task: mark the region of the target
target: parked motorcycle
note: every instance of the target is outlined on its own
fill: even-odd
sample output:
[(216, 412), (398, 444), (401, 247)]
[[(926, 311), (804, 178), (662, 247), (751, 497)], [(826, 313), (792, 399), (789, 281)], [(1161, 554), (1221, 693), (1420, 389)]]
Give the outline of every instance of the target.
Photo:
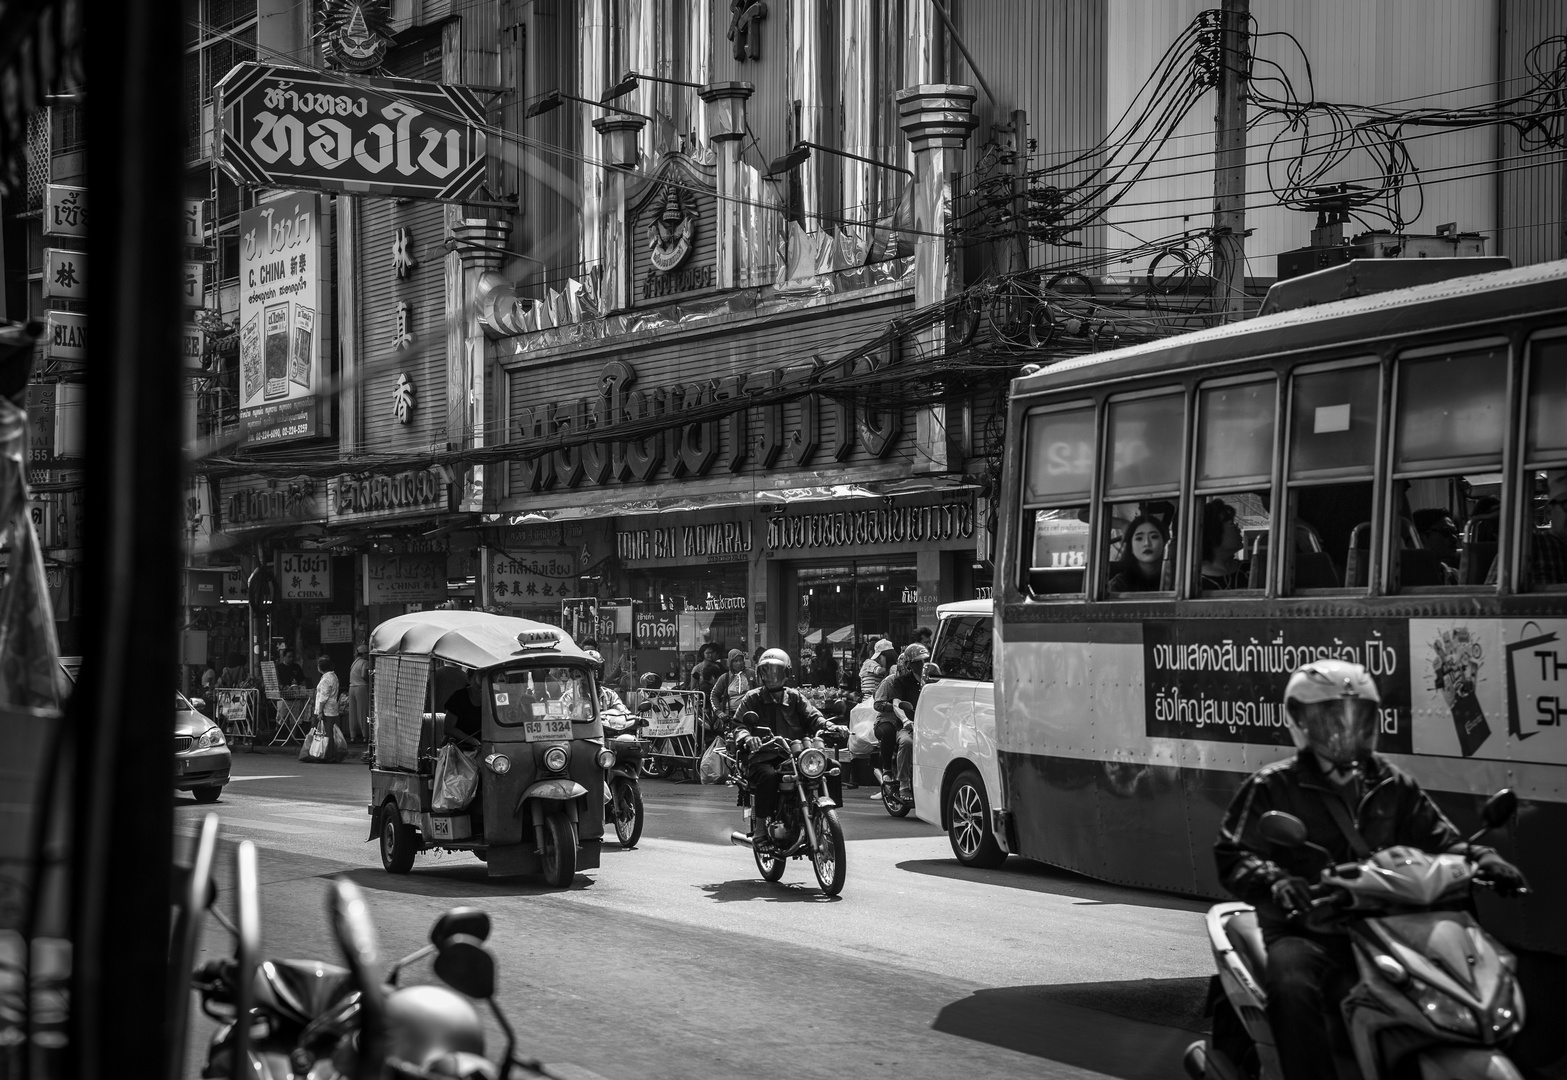
[[(899, 818), (906, 817), (914, 807), (913, 797), (904, 798), (901, 793), (896, 767), (890, 773), (885, 771), (878, 765), (873, 767), (873, 771), (880, 787), (880, 796), (886, 810), (892, 817)], [(891, 703), (892, 709), (902, 727), (912, 734), (914, 708), (908, 701), (896, 700)]]
[[(1432, 855), (1399, 845), (1373, 854), (1365, 860), (1324, 868), (1310, 911), (1303, 916), (1309, 928), (1346, 932), (1353, 945), (1359, 978), (1343, 1006), (1357, 1063), (1364, 1080), (1404, 1075), (1462, 1080), (1504, 1080), (1521, 1077), (1503, 1050), (1524, 1023), (1524, 1001), (1514, 975), (1516, 959), (1480, 927), (1467, 909), (1478, 866), (1470, 857), (1452, 854)], [(1214, 905), (1205, 920), (1223, 992), (1233, 1013), (1223, 1023), (1216, 1015), (1214, 1036), (1188, 1046), (1183, 1063), (1192, 1078), (1277, 1080), (1281, 1074), (1263, 989), (1266, 953), (1253, 906), (1233, 902)], [(1264, 839), (1281, 847), (1307, 846), (1305, 825), (1295, 816), (1271, 810), (1258, 823)], [(1482, 826), (1469, 843), (1512, 818), (1517, 797), (1506, 788), (1492, 796), (1482, 808)]]
[[(758, 842), (744, 832), (731, 832), (732, 843), (751, 848), (761, 877), (770, 882), (779, 881), (789, 858), (809, 857), (823, 895), (839, 895), (846, 879), (846, 848), (843, 831), (836, 812), (837, 803), (827, 791), (827, 777), (838, 775), (838, 753), (819, 739), (785, 740), (766, 727), (756, 726), (757, 715), (748, 712), (740, 724), (763, 741), (758, 753), (771, 749), (783, 753), (779, 763), (781, 780), (777, 812), (770, 819), (757, 823)], [(730, 773), (740, 789), (739, 800), (749, 821), (752, 815), (752, 794), (743, 764), (732, 756)]]
[(614, 762), (606, 771), (604, 807), (606, 824), (612, 823), (622, 848), (628, 849), (636, 847), (643, 830), (645, 814), (639, 779), (643, 765), (643, 744), (635, 732), (648, 725), (648, 720), (622, 712), (603, 712), (601, 718), (605, 733), (606, 748), (614, 754)]

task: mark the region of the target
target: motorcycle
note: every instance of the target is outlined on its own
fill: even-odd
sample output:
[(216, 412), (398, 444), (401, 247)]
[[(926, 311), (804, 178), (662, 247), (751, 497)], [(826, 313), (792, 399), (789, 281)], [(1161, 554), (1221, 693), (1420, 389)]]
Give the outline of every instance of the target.
[[(827, 777), (839, 775), (838, 752), (816, 738), (790, 741), (773, 734), (770, 728), (756, 726), (757, 715), (747, 712), (740, 724), (763, 741), (755, 754), (772, 750), (781, 751), (778, 811), (772, 818), (757, 823), (757, 839), (738, 831), (730, 833), (732, 844), (751, 848), (760, 874), (769, 882), (781, 880), (787, 859), (809, 857), (823, 895), (836, 896), (842, 891), (846, 876), (846, 844), (836, 810), (838, 804), (828, 792)], [(752, 818), (752, 793), (741, 762), (726, 754), (747, 820)]]
[(635, 733), (649, 723), (647, 719), (610, 711), (601, 714), (607, 748), (614, 753), (614, 764), (606, 771), (604, 804), (606, 824), (613, 824), (618, 839), (623, 849), (635, 848), (643, 831), (645, 813), (639, 780), (643, 765), (643, 743)]
[[(900, 782), (895, 767), (890, 773), (885, 771), (879, 765), (872, 768), (880, 788), (880, 798), (888, 814), (896, 819), (906, 817), (914, 807), (913, 797), (904, 798), (901, 793)], [(897, 700), (890, 703), (895, 715), (903, 728), (913, 734), (913, 706), (907, 701)]]
[[(517, 1058), (515, 1032), (495, 1003), (495, 959), (483, 945), (490, 932), (490, 916), (475, 908), (453, 908), (435, 921), (426, 945), (392, 964), (383, 976), (373, 929), (360, 889), (344, 877), (331, 882), (326, 907), (347, 966), (307, 960), (261, 960), (259, 893), (256, 848), (247, 840), (236, 849), (236, 922), (222, 916), (210, 878), (216, 849), (217, 815), (208, 815), (198, 836), (195, 859), (181, 887), (175, 922), (175, 970), (173, 1025), (181, 1040), (175, 1052), (182, 1055), (188, 1023), (191, 988), (199, 993), (203, 1012), (219, 1023), (208, 1045), (203, 1077), (254, 1080), (332, 1080), (337, 1077), (395, 1077), (407, 1080), (505, 1080), (516, 1070), (525, 1076), (552, 1076), (539, 1062)], [(208, 912), (237, 938), (234, 956), (209, 961), (192, 970), (189, 962)], [(484, 1001), (507, 1041), (498, 1061), (485, 1058), (483, 1025), (469, 998)], [(445, 983), (398, 987), (399, 974), (410, 964), (432, 954), (434, 973)], [(183, 1060), (176, 1060), (173, 1075), (184, 1075)]]
[[(1353, 945), (1359, 978), (1343, 1006), (1359, 1072), (1365, 1080), (1404, 1075), (1472, 1080), (1504, 1080), (1521, 1077), (1502, 1049), (1524, 1023), (1524, 1001), (1514, 975), (1516, 958), (1481, 928), (1466, 909), (1478, 866), (1466, 855), (1428, 853), (1395, 845), (1362, 861), (1325, 867), (1304, 920), (1307, 928), (1346, 932)], [(1206, 925), (1225, 999), (1216, 1013), (1213, 1037), (1187, 1046), (1183, 1063), (1191, 1078), (1278, 1080), (1281, 1074), (1263, 989), (1266, 952), (1252, 905), (1232, 902), (1215, 905), (1207, 914)], [(1281, 848), (1308, 846), (1304, 824), (1293, 815), (1269, 810), (1258, 823), (1264, 839)], [(1516, 795), (1506, 788), (1492, 796), (1481, 809), (1482, 826), (1468, 843), (1508, 821), (1516, 811)]]

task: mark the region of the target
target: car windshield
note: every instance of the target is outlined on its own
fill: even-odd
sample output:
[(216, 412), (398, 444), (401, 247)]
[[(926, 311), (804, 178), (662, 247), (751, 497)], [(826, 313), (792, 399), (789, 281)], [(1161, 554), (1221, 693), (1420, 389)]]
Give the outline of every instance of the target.
[(491, 676), (491, 698), (497, 722), (504, 725), (517, 725), (529, 720), (552, 718), (565, 718), (577, 722), (590, 722), (596, 717), (592, 674), (586, 666), (564, 665), (546, 668), (535, 667), (494, 672)]

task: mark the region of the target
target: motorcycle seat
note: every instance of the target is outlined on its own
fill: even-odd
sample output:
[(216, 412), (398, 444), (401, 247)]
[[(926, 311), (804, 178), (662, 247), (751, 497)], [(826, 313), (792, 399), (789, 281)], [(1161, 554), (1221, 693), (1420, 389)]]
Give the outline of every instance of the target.
[(1261, 983), (1266, 973), (1266, 949), (1255, 910), (1244, 910), (1236, 913), (1226, 920), (1224, 926), (1226, 937), (1237, 952), (1241, 960)]

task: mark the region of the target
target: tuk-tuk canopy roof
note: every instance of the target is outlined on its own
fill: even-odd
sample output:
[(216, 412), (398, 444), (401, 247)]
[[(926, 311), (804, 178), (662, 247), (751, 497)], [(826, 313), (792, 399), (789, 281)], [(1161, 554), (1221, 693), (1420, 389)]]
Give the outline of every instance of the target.
[[(426, 655), (468, 668), (485, 669), (533, 657), (546, 658), (588, 659), (566, 631), (542, 622), (472, 611), (444, 610), (401, 615), (377, 625), (370, 636), (370, 652), (382, 655)], [(525, 647), (519, 640), (519, 633), (534, 639), (533, 647)], [(553, 647), (548, 644), (547, 635), (555, 636)]]

